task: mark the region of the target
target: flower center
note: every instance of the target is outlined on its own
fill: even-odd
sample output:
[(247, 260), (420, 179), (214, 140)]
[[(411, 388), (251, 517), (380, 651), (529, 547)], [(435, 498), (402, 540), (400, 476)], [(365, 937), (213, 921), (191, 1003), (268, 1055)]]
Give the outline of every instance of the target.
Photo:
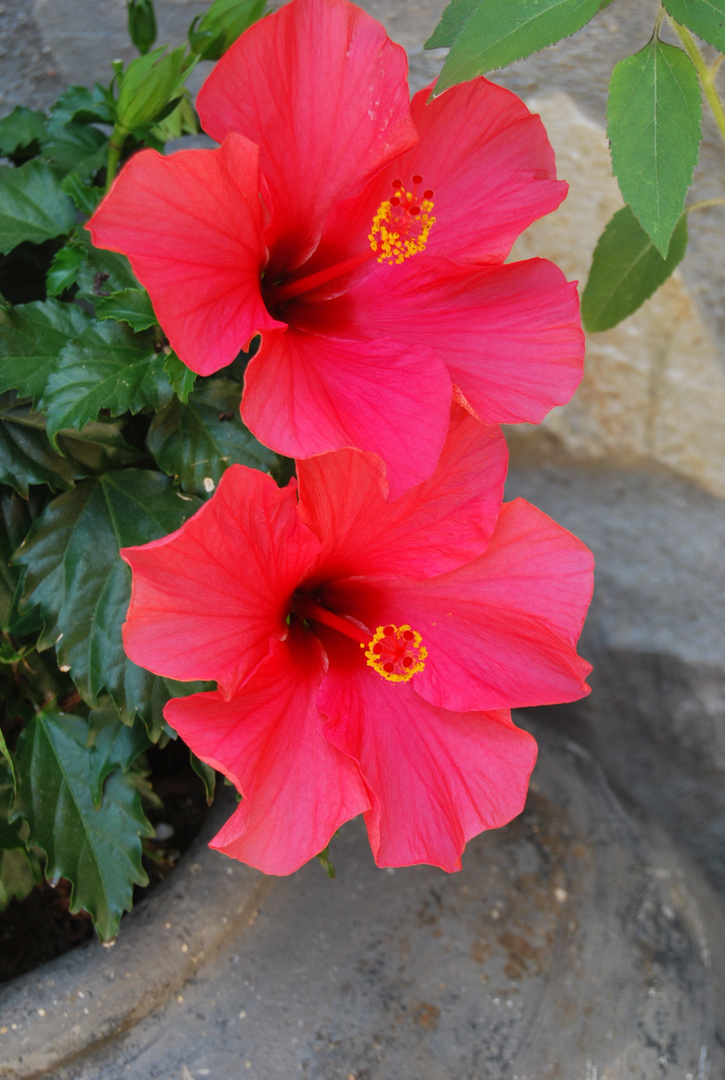
[(372, 667), (384, 678), (393, 682), (406, 682), (416, 673), (424, 669), (427, 650), (422, 644), (421, 635), (406, 624), (399, 627), (392, 625), (378, 628), (365, 653), (368, 666)]
[(277, 309), (286, 302), (348, 274), (377, 257), (378, 262), (393, 265), (401, 263), (407, 258), (424, 250), (430, 231), (436, 220), (432, 215), (434, 193), (431, 189), (420, 190), (423, 184), (423, 177), (415, 174), (412, 178), (412, 190), (405, 190), (402, 179), (393, 180), (391, 196), (382, 202), (374, 217), (369, 236), (370, 248), (341, 262), (293, 280), (279, 283), (263, 289), (264, 303), (270, 311)]
[(374, 668), (383, 678), (393, 682), (406, 682), (416, 673), (424, 669), (427, 650), (422, 644), (422, 636), (406, 624), (399, 627), (393, 625), (379, 626), (371, 640), (369, 633), (348, 620), (330, 611), (307, 595), (299, 595), (294, 598), (292, 611), (307, 622), (317, 622), (341, 633), (359, 643), (360, 648), (366, 649), (364, 655), (368, 665)]
[(382, 202), (373, 220), (372, 230), (368, 237), (372, 250), (377, 256), (378, 262), (392, 265), (401, 263), (407, 258), (424, 250), (430, 231), (436, 220), (433, 216), (433, 191), (429, 189), (419, 191), (424, 179), (415, 174), (412, 178), (413, 190), (405, 190), (403, 180), (397, 179), (392, 182), (393, 194)]

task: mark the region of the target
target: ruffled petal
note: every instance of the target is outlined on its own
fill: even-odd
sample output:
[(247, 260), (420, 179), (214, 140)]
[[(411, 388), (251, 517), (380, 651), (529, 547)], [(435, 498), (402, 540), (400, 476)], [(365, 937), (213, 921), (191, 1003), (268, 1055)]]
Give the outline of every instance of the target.
[(331, 743), (357, 761), (373, 796), (373, 806), (365, 815), (373, 854), (379, 867), (429, 863), (450, 872), (461, 868), (461, 855), (467, 841), (485, 829), (503, 826), (523, 809), (529, 777), (536, 759), (536, 743), (530, 735), (512, 725), (509, 712), (449, 712), (420, 699), (411, 684), (391, 684), (363, 664), (353, 645), (325, 640), (331, 666), (320, 687), (317, 706), (328, 719), (324, 731)]
[(204, 129), (219, 142), (230, 132), (239, 132), (260, 146), (260, 165), (269, 188), (271, 220), (267, 238), (272, 254), (271, 269), (291, 271), (304, 262), (317, 245), (326, 211), (335, 201), (360, 190), (370, 175), (417, 140), (410, 113), (405, 50), (391, 42), (381, 24), (345, 0), (296, 0), (251, 27), (222, 58), (200, 92), (197, 105)]
[(349, 446), (377, 454), (386, 462), (388, 483), (393, 497), (433, 474), (447, 432), (451, 397), (450, 379), (442, 362), (428, 346), (404, 347), (392, 340), (354, 341), (305, 334), (292, 329), (268, 336), (246, 370), (242, 412), (246, 424), (264, 444), (283, 454), (301, 459)]
[(289, 874), (322, 850), (340, 825), (370, 807), (370, 800), (356, 764), (324, 738), (315, 698), (326, 663), (317, 638), (300, 633), (294, 642), (274, 643), (272, 652), (237, 696), (228, 701), (217, 693), (204, 693), (170, 701), (164, 710), (166, 719), (198, 757), (227, 776), (244, 796), (242, 802), (209, 845), (268, 874)]
[(225, 471), (214, 497), (175, 533), (143, 546), (123, 549), (120, 553), (133, 570), (132, 597), (123, 633), (126, 652), (133, 661), (157, 674), (184, 681), (216, 680), (225, 697), (233, 695), (268, 654), (273, 641), (286, 638), (288, 631), (286, 620), (293, 591), (301, 577), (316, 562), (320, 543), (297, 517), (295, 484), (280, 490), (269, 476), (237, 464)]
[(163, 157), (153, 150), (145, 150), (130, 158), (87, 226), (96, 246), (126, 253), (139, 280), (148, 289), (156, 313), (173, 349), (188, 367), (205, 376), (230, 363), (256, 333), (286, 326), (269, 315), (261, 297), (260, 280), (267, 254), (262, 235), (262, 208), (259, 197), (258, 147), (238, 135), (231, 135), (219, 150), (190, 150)]
[(453, 382), (480, 419), (488, 423), (540, 422), (553, 406), (568, 403), (582, 377), (584, 345), (575, 283), (568, 283), (559, 268), (546, 260), (534, 259), (493, 267), (474, 267), (428, 256), (415, 256), (399, 267), (381, 266), (358, 281), (347, 295), (325, 302), (325, 320), (332, 334), (367, 337), (387, 334), (406, 344), (432, 343), (447, 366)]
[[(476, 263), (503, 263), (516, 239), (532, 222), (556, 209), (567, 194), (568, 184), (557, 180), (554, 154), (539, 115), (532, 114), (517, 95), (481, 77), (451, 88), (428, 103), (431, 86), (416, 94), (410, 106), (420, 140), (371, 179), (362, 193), (333, 207), (324, 228), (322, 247), (334, 250), (340, 237), (346, 237), (349, 250), (365, 250), (372, 217), (383, 201), (391, 196), (393, 180), (401, 180), (406, 190), (419, 195), (431, 189), (435, 223), (427, 240), (426, 253)], [(414, 175), (423, 179), (415, 186)]]
[(500, 508), (508, 458), (505, 441), (500, 428), (483, 426), (455, 403), (449, 433), (434, 475), (397, 499), (388, 502), (384, 466), (378, 457), (347, 449), (298, 462), (297, 469), (300, 487), (299, 514), (323, 543), (317, 573), (322, 581), (355, 575), (425, 578), (441, 574), (470, 561), (483, 553), (493, 531)]
[(350, 616), (373, 631), (380, 625), (409, 625), (422, 636), (422, 645), (428, 650), (424, 669), (411, 678), (417, 693), (434, 705), (453, 710), (487, 710), (559, 703), (575, 700), (590, 692), (585, 680), (592, 667), (576, 654), (576, 644), (591, 596), (593, 584), (593, 557), (585, 545), (534, 507), (520, 499), (505, 505), (484, 556), (446, 575), (426, 581), (376, 582), (370, 578), (338, 583), (326, 592), (323, 602), (334, 612)]

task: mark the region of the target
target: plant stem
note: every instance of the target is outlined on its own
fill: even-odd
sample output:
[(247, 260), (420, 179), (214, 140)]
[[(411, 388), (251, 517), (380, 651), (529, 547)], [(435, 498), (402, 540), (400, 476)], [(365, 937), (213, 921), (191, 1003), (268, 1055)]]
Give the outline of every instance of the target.
[(699, 201), (685, 208), (685, 213), (689, 213), (693, 211), (713, 206), (720, 205), (725, 206), (725, 198), (713, 198)]
[(714, 80), (717, 68), (714, 64), (712, 69), (708, 67), (689, 30), (670, 18), (669, 22), (679, 37), (687, 54), (697, 71), (703, 91), (708, 102), (723, 139), (725, 142), (725, 109), (718, 95)]
[(121, 153), (126, 139), (129, 133), (121, 126), (117, 124), (113, 129), (109, 143), (108, 150), (107, 164), (106, 193), (109, 191), (117, 171)]

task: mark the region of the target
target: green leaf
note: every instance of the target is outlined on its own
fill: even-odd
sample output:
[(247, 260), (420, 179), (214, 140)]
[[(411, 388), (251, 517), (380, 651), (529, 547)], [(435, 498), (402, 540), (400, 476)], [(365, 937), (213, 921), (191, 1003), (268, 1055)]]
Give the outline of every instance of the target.
[(20, 775), (19, 808), (29, 824), (31, 840), (46, 854), (46, 877), (54, 884), (61, 876), (70, 880), (72, 886), (70, 910), (74, 913), (85, 908), (92, 917), (99, 937), (103, 940), (111, 939), (117, 932), (122, 912), (131, 908), (134, 884), (146, 885), (148, 880), (141, 863), (141, 837), (153, 836), (153, 829), (143, 813), (138, 793), (130, 778), (117, 771), (106, 779), (101, 808), (94, 807), (92, 796), (96, 779), (93, 769), (94, 762), (86, 747), (88, 725), (74, 716), (53, 713), (40, 713), (19, 736), (17, 757)]
[(28, 401), (17, 401), (13, 393), (0, 395), (0, 482), (8, 485), (23, 496), (28, 496), (29, 485), (46, 484), (55, 489), (66, 489), (72, 487), (75, 473), (73, 463), (53, 450), (45, 433), (45, 420), (40, 414), (32, 412)]
[(671, 236), (683, 211), (685, 199), (697, 160), (701, 129), (701, 98), (697, 74), (689, 58), (679, 49), (653, 39), (644, 49), (617, 64), (611, 78), (607, 113), (613, 170), (624, 198), (662, 256), (666, 258)]
[(44, 302), (37, 301), (6, 310), (0, 310), (0, 392), (15, 388), (22, 397), (32, 398), (35, 406), (43, 393), (49, 377), (61, 351), (68, 341), (81, 335), (92, 322), (79, 307), (52, 299)]
[(191, 370), (172, 352), (167, 355), (165, 370), (175, 393), (183, 404), (187, 403), (196, 381), (196, 373)]
[(215, 769), (199, 759), (190, 750), (190, 761), (192, 768), (202, 781), (204, 785), (206, 801), (208, 806), (211, 806), (213, 801), (216, 783), (216, 773)]
[(6, 766), (10, 773), (10, 781), (12, 790), (14, 795), (16, 779), (13, 760), (6, 743), (4, 736), (0, 729), (0, 755), (4, 760)]
[(46, 118), (43, 112), (31, 110), (22, 106), (16, 106), (11, 113), (0, 121), (0, 155), (14, 157), (20, 151), (27, 151), (37, 143), (37, 149), (45, 136), (46, 128)]
[(46, 433), (46, 419), (41, 413), (33, 412), (28, 400), (17, 400), (15, 394), (11, 392), (0, 396), (0, 483), (6, 483), (23, 496), (27, 496), (29, 485), (44, 484), (56, 490), (71, 489), (76, 478), (136, 463), (141, 454), (126, 443), (121, 433), (122, 422), (100, 422), (86, 425), (80, 432), (67, 431), (59, 433), (56, 440), (59, 454), (52, 449)]
[[(17, 567), (11, 565), (12, 555), (24, 540), (32, 523), (28, 500), (20, 498), (16, 493), (5, 493), (0, 498), (0, 630), (18, 636), (22, 636), (39, 632), (43, 627), (36, 610), (28, 612), (23, 616), (19, 616), (17, 606), (21, 573)], [(0, 752), (9, 760), (5, 746), (0, 732)]]
[(0, 167), (0, 253), (7, 254), (23, 241), (38, 243), (69, 232), (75, 221), (75, 207), (67, 195), (61, 190), (58, 178), (49, 165), (37, 159), (33, 159), (19, 168), (8, 166)]
[(721, 52), (725, 52), (725, 0), (663, 0), (663, 5), (673, 19), (689, 28), (703, 40), (713, 46)]
[(105, 689), (110, 695), (124, 720), (131, 722), (136, 712), (149, 716), (155, 677), (129, 661), (123, 650), (121, 630), (130, 596), (130, 572), (119, 556), (119, 548), (145, 543), (177, 529), (199, 506), (198, 500), (177, 493), (168, 479), (157, 472), (126, 469), (79, 483), (75, 489), (54, 499), (36, 521), (14, 560), (17, 564), (28, 568), (22, 605), (39, 604), (46, 627), (38, 646), (41, 650), (55, 645), (61, 670), (70, 670), (74, 681), (85, 701), (94, 706)]
[(452, 85), (510, 64), (574, 33), (590, 21), (599, 9), (600, 0), (512, 0), (504, 4), (499, 0), (455, 0), (444, 13), (440, 24), (426, 44), (425, 48), (452, 47), (434, 90), (438, 94)]
[(9, 821), (15, 797), (15, 779), (9, 754), (6, 759), (10, 764), (0, 760), (0, 911), (4, 909), (13, 898), (24, 899), (41, 879), (42, 875), (37, 857), (26, 849), (27, 825), (21, 820)]
[(157, 325), (158, 321), (154, 312), (150, 298), (146, 290), (137, 288), (129, 288), (98, 299), (95, 305), (96, 318), (103, 320), (110, 319), (126, 322), (134, 331), (142, 331)]
[(134, 275), (127, 258), (120, 254), (93, 247), (87, 233), (83, 231), (78, 239), (86, 245), (86, 255), (85, 260), (79, 271), (77, 280), (78, 288), (78, 297), (95, 304), (99, 297), (106, 297), (125, 289), (139, 289), (140, 285)]
[(84, 260), (84, 250), (75, 243), (69, 243), (60, 249), (54, 257), (46, 276), (46, 293), (51, 297), (56, 297), (72, 287), (76, 282), (79, 270)]
[(20, 849), (0, 850), (0, 910), (4, 909), (13, 898), (20, 900), (24, 899), (41, 880), (41, 873), (38, 861), (31, 853)]
[(686, 214), (681, 217), (672, 236), (667, 259), (663, 259), (628, 207), (624, 207), (609, 222), (597, 244), (588, 281), (582, 297), (582, 316), (585, 328), (589, 332), (603, 331), (616, 325), (639, 308), (672, 273), (685, 254), (688, 237)]
[(227, 467), (237, 462), (264, 471), (272, 470), (280, 463), (277, 455), (260, 444), (242, 423), (239, 411), (242, 386), (230, 380), (217, 378), (207, 380), (191, 394), (187, 406), (175, 398), (153, 419), (148, 435), (148, 445), (161, 468), (181, 483), (185, 490), (201, 495), (209, 495), (215, 488)]
[(117, 769), (127, 772), (134, 762), (151, 744), (142, 720), (136, 717), (131, 725), (124, 722), (117, 709), (110, 698), (103, 698), (96, 709), (91, 710), (88, 720), (88, 745), (91, 758), (92, 784), (92, 799), (96, 809), (101, 805), (103, 786), (106, 777)]
[(48, 434), (53, 444), (58, 431), (65, 428), (81, 429), (85, 424), (96, 419), (101, 409), (107, 409), (112, 417), (128, 411), (136, 413), (145, 409), (158, 410), (174, 395), (164, 369), (165, 355), (155, 351), (153, 340), (146, 336), (135, 335), (124, 325), (115, 322), (91, 323), (81, 336), (64, 347), (48, 380), (40, 405), (48, 418)]
[(58, 172), (64, 175), (71, 172), (83, 179), (93, 176), (106, 164), (107, 148), (109, 137), (98, 129), (92, 126), (70, 123), (63, 126), (59, 131), (44, 142), (41, 149), (43, 157), (49, 160)]
[(103, 196), (104, 192), (102, 187), (92, 186), (74, 173), (69, 173), (61, 182), (61, 188), (72, 200), (78, 210), (89, 216), (95, 211)]
[(91, 123), (112, 124), (114, 119), (109, 105), (107, 90), (96, 83), (92, 88), (81, 86), (70, 86), (60, 96), (50, 110), (48, 129), (51, 133), (58, 133), (67, 123)]

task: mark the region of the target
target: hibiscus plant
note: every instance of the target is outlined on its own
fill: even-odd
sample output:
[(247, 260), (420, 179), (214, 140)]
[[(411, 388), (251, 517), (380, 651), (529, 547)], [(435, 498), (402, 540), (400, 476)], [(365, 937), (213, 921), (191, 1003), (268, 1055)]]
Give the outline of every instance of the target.
[[(323, 850), (340, 824), (362, 813), (379, 866), (427, 862), (454, 871), (468, 839), (521, 811), (536, 751), (532, 737), (512, 724), (510, 708), (572, 700), (587, 693), (588, 664), (575, 651), (592, 588), (592, 556), (579, 541), (524, 501), (502, 503), (507, 456), (500, 423), (537, 422), (572, 395), (582, 375), (583, 343), (576, 288), (546, 259), (506, 262), (517, 235), (566, 196), (542, 122), (513, 94), (481, 78), (427, 88), (409, 101), (405, 53), (375, 20), (345, 0), (295, 0), (265, 18), (259, 0), (218, 0), (192, 24), (187, 46), (156, 49), (153, 0), (129, 0), (129, 26), (140, 57), (115, 65), (109, 86), (69, 87), (47, 113), (18, 108), (0, 123), (0, 306), (0, 575), (2, 732), (0, 736), (0, 904), (26, 894), (40, 878), (71, 881), (71, 910), (87, 909), (102, 940), (113, 937), (143, 872), (149, 748), (182, 737), (211, 799), (217, 770), (239, 791), (240, 805), (212, 844), (269, 873), (289, 873)], [(218, 60), (193, 107), (185, 83), (199, 58)], [(216, 148), (182, 148), (200, 122)]]

